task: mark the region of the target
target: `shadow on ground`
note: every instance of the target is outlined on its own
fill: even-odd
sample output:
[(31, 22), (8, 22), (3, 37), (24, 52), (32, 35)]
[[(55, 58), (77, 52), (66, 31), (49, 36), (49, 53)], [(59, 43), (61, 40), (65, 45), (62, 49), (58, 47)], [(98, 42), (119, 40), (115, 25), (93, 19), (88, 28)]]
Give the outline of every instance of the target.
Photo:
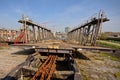
[(74, 57), (78, 59), (90, 60), (90, 59), (78, 51), (75, 51), (74, 54), (75, 54)]
[(35, 49), (23, 49), (25, 50), (21, 50), (13, 53), (12, 54), (25, 55), (33, 54), (35, 51)]

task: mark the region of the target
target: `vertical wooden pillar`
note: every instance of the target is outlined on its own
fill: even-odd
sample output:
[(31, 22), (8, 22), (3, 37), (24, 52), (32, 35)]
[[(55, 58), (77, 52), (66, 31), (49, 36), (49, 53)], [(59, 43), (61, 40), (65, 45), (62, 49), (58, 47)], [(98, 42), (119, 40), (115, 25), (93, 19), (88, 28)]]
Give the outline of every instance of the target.
[(30, 26), (26, 25), (26, 43), (30, 42), (29, 41), (29, 27)]
[(23, 30), (25, 34), (23, 38), (23, 43), (25, 43), (26, 42), (27, 44), (27, 30), (26, 19), (23, 25), (23, 29), (25, 30)]
[(47, 32), (48, 39), (50, 39), (50, 31)]
[(42, 39), (41, 37), (42, 41), (44, 38), (44, 30), (45, 29), (41, 28), (41, 35)]
[(67, 34), (67, 40), (71, 39), (70, 38), (70, 34)]
[(82, 32), (81, 37), (81, 43), (80, 43), (82, 46), (84, 39), (84, 28), (80, 28), (82, 29), (81, 34)]
[(75, 30), (74, 33), (74, 40), (77, 41), (77, 30)]
[(30, 28), (28, 31), (29, 36), (28, 34), (28, 41), (30, 44), (31, 39), (32, 40), (31, 36), (32, 32)]
[(86, 46), (84, 45), (86, 45), (85, 41), (86, 35), (86, 27), (83, 27), (83, 36), (82, 45)]
[(77, 42), (79, 42), (79, 30), (81, 29), (78, 29), (77, 32)]
[(98, 31), (98, 25), (93, 25), (95, 26), (94, 29), (95, 29), (93, 34), (95, 35), (93, 35), (92, 44), (90, 45), (94, 46), (95, 45), (98, 33), (99, 29)]
[(36, 42), (36, 36), (35, 31), (35, 27), (36, 26), (32, 25), (33, 31), (33, 42)]
[(72, 39), (71, 40), (75, 39), (74, 38), (74, 32), (70, 32), (72, 33)]
[(70, 33), (70, 41), (72, 38), (72, 33), (70, 31), (69, 35)]
[(74, 32), (73, 30), (72, 35), (72, 39), (73, 41), (75, 37)]
[(81, 42), (81, 33), (82, 35), (81, 31), (82, 31), (80, 27), (79, 32), (79, 40), (78, 38), (79, 42), (80, 45)]
[(75, 34), (75, 38), (74, 38), (77, 43), (77, 30), (75, 30), (74, 33)]
[(39, 42), (40, 40), (40, 27), (38, 27), (38, 38), (37, 38)]
[(44, 30), (45, 40), (46, 38), (46, 30)]
[(40, 42), (42, 39), (42, 28), (40, 28)]
[(48, 39), (49, 35), (48, 37), (48, 31), (47, 29), (46, 35), (47, 41), (49, 38)]
[(89, 25), (87, 29), (86, 41), (86, 45), (89, 41), (90, 35), (89, 37), (91, 25)]

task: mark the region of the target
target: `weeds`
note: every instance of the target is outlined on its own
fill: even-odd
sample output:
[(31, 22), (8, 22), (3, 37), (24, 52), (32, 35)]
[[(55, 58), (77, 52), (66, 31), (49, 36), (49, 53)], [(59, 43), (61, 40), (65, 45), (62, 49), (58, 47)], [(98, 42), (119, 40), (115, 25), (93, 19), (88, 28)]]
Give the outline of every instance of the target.
[(102, 55), (102, 56), (110, 58), (112, 60), (116, 61), (120, 61), (120, 59), (116, 57), (106, 53), (102, 52), (99, 53)]
[(120, 49), (120, 46), (115, 44), (105, 42), (99, 41), (97, 41), (97, 43), (103, 46), (108, 47), (115, 48), (116, 49)]
[(0, 46), (0, 50), (5, 49), (9, 49), (11, 47), (7, 46)]
[(120, 72), (118, 72), (113, 75), (117, 78), (120, 78)]

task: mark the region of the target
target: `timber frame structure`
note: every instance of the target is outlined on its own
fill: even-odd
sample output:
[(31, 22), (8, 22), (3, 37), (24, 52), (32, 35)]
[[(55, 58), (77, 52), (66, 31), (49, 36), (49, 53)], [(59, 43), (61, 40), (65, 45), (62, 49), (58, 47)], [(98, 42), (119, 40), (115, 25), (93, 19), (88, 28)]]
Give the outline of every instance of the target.
[(79, 26), (78, 27), (73, 29), (70, 31), (69, 31), (67, 35), (68, 35), (68, 39), (70, 43), (70, 41), (75, 41), (79, 43), (79, 45), (88, 46), (86, 45), (95, 46), (96, 45), (96, 41), (98, 38), (98, 36), (100, 36), (102, 25), (103, 22), (109, 21), (109, 20), (105, 15), (104, 11), (100, 11), (98, 14), (92, 17), (83, 24)]
[(23, 24), (23, 28), (20, 35), (19, 34), (18, 39), (17, 37), (14, 43), (15, 43), (15, 44), (19, 42), (21, 39), (23, 43), (32, 43), (30, 42), (34, 43), (44, 40), (53, 39), (53, 33), (50, 31), (52, 30), (50, 30), (35, 23), (31, 20), (29, 20), (25, 17), (22, 18), (22, 19), (17, 22), (19, 22)]

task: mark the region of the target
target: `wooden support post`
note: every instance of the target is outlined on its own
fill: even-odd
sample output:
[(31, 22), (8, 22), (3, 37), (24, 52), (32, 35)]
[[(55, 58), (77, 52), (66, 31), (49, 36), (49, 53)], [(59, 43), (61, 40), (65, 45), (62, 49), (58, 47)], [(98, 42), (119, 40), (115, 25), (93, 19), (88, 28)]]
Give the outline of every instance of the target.
[(49, 39), (52, 39), (52, 35), (50, 31), (49, 32)]
[(66, 40), (69, 40), (70, 38), (70, 34), (69, 33), (65, 34), (67, 35)]
[(53, 39), (53, 35), (50, 31), (50, 38)]
[(82, 38), (81, 45), (85, 44), (84, 43), (85, 33), (85, 27), (83, 27), (82, 30)]
[(39, 37), (40, 40), (39, 41), (43, 40), (42, 39), (42, 30), (43, 29), (39, 28), (40, 34), (39, 32), (40, 38)]
[(46, 32), (46, 38), (48, 41), (48, 29)]
[(40, 41), (40, 27), (38, 27), (38, 41)]
[(41, 29), (42, 33), (41, 31), (42, 37), (42, 41), (44, 38), (44, 29), (43, 28)]
[(70, 38), (70, 34), (67, 34), (67, 40), (71, 39)]
[(68, 33), (71, 35), (70, 40), (72, 40), (72, 32)]
[(35, 27), (36, 26), (32, 25), (33, 31), (33, 42), (36, 42), (36, 36), (35, 31)]
[(80, 40), (80, 45), (82, 45), (83, 35), (83, 28), (81, 28)]
[(74, 35), (75, 33), (75, 38), (74, 38), (76, 42), (77, 40), (77, 30), (75, 30)]
[(92, 25), (92, 28), (90, 38), (90, 43), (92, 46), (93, 41), (92, 43), (93, 39), (95, 30), (95, 25)]
[(52, 34), (50, 30), (49, 33), (49, 39), (52, 39), (52, 36), (51, 38)]
[(32, 35), (32, 31), (33, 30), (29, 29), (29, 43), (30, 43), (32, 39), (33, 39), (31, 33)]
[(48, 31), (47, 34), (48, 39), (50, 39), (50, 31)]
[(86, 25), (83, 29), (84, 31), (83, 35), (84, 34), (83, 40), (84, 38), (83, 42), (83, 45), (86, 46), (88, 44), (86, 43), (87, 37), (87, 27)]
[(72, 41), (74, 38), (74, 32), (72, 32)]
[(45, 35), (45, 41), (47, 38), (47, 31), (46, 29), (44, 33)]
[(50, 32), (50, 39), (53, 39), (53, 34), (54, 33)]
[(26, 43), (28, 43), (28, 25), (26, 25)]
[(80, 29), (78, 29), (78, 42), (80, 45)]
[(45, 39), (46, 36), (45, 35), (45, 29), (43, 29), (44, 41)]
[(8, 30), (6, 30), (6, 41), (8, 41)]
[(95, 45), (98, 34), (99, 30), (99, 25), (96, 25), (95, 30), (94, 36), (93, 39), (92, 46), (94, 46)]
[(79, 42), (79, 30), (81, 29), (78, 29), (77, 32), (77, 42)]
[(88, 43), (90, 38), (90, 33), (91, 25), (89, 25), (87, 31), (87, 36), (86, 43)]
[(25, 34), (23, 38), (23, 43), (26, 42), (27, 44), (27, 30), (26, 19), (23, 25), (24, 29), (23, 27), (24, 31)]
[(70, 31), (69, 35), (70, 33), (70, 39), (72, 39), (72, 33)]
[(87, 26), (86, 30), (85, 34), (86, 32), (85, 37), (85, 41), (84, 45), (87, 45), (89, 39), (90, 29), (91, 25)]
[(73, 41), (75, 38), (75, 31), (73, 31)]

